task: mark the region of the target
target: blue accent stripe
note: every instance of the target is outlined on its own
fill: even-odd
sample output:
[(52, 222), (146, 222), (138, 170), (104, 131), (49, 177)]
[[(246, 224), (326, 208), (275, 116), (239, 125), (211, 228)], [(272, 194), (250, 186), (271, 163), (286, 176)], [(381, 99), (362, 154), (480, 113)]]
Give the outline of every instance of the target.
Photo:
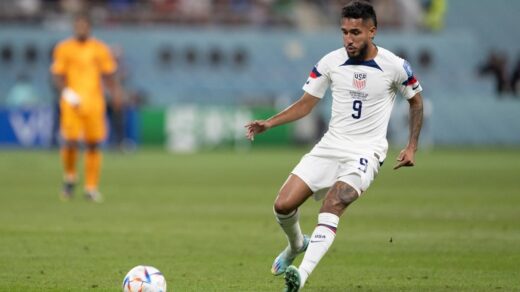
[(123, 285), (123, 289), (129, 281), (129, 277), (126, 277), (124, 280)]
[(314, 67), (311, 74), (311, 77), (315, 78), (320, 77), (323, 75), (318, 71), (316, 67)]
[(366, 66), (370, 67), (383, 71), (381, 67), (372, 59), (373, 60), (363, 61), (358, 61), (350, 58), (343, 64), (339, 66), (346, 66), (350, 65), (357, 66)]
[(151, 283), (151, 278), (146, 268), (144, 269), (146, 280), (146, 282)]

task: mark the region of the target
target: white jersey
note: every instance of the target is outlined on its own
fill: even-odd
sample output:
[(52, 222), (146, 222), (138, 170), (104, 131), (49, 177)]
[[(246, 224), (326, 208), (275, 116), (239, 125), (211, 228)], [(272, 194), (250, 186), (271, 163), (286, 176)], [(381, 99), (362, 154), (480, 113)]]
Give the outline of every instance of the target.
[(423, 90), (415, 77), (408, 62), (383, 48), (378, 47), (377, 55), (373, 60), (358, 62), (349, 58), (345, 48), (341, 48), (330, 53), (323, 57), (313, 69), (302, 89), (315, 97), (322, 98), (330, 85), (333, 97), (331, 118), (328, 131), (310, 153), (319, 156), (340, 158), (347, 153), (356, 153), (374, 155), (380, 162), (385, 159), (388, 146), (386, 138), (387, 129), (393, 105), (398, 90), (408, 100)]

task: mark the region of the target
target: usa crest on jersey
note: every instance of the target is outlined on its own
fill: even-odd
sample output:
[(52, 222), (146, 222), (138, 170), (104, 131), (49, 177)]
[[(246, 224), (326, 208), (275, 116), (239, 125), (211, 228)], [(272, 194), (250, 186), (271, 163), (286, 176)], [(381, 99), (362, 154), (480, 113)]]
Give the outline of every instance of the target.
[(359, 90), (361, 90), (365, 88), (366, 86), (366, 81), (367, 75), (368, 74), (364, 73), (355, 72), (354, 75), (353, 82), (353, 86)]

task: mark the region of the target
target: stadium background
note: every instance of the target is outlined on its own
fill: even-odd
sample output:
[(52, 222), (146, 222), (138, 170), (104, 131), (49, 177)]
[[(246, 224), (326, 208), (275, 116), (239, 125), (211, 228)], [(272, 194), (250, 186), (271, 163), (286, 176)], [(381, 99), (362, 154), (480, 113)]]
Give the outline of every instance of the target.
[[(281, 236), (269, 210), (276, 191), (297, 161), (324, 132), (329, 117), (330, 95), (309, 118), (262, 135), (252, 145), (244, 139), (243, 124), (251, 119), (268, 117), (297, 99), (310, 70), (322, 55), (342, 45), (337, 25), (339, 8), (347, 1), (235, 0), (142, 0), (82, 1), (4, 0), (0, 6), (0, 290), (118, 290), (125, 271), (142, 262), (161, 268), (174, 291), (270, 291), (280, 289), (281, 282), (267, 274), (271, 258), (281, 247)], [(425, 122), (417, 168), (393, 173), (388, 162), (368, 196), (341, 222), (345, 229), (335, 244), (333, 254), (325, 260), (309, 284), (308, 291), (419, 291), (463, 291), (518, 290), (519, 251), (520, 153), (520, 94), (516, 91), (520, 69), (520, 36), (517, 29), (520, 1), (454, 0), (450, 1), (374, 0), (381, 25), (375, 42), (409, 60), (425, 90)], [(101, 186), (108, 202), (95, 207), (78, 199), (68, 205), (58, 201), (60, 171), (56, 130), (56, 94), (49, 75), (50, 53), (56, 42), (70, 34), (72, 14), (87, 9), (94, 19), (93, 34), (111, 45), (120, 65), (119, 73), (127, 94), (124, 129), (110, 132)], [(407, 141), (406, 102), (397, 101), (389, 130), (392, 154)], [(314, 225), (318, 204), (307, 204), (301, 221), (307, 231)], [(504, 78), (506, 87), (498, 93), (496, 79)]]

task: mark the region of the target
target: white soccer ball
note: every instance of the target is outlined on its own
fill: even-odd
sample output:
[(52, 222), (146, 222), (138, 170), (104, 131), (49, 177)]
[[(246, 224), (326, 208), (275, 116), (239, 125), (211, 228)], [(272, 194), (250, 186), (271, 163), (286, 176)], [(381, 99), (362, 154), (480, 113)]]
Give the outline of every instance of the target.
[(133, 268), (128, 272), (123, 281), (123, 292), (166, 292), (167, 287), (165, 278), (159, 270), (151, 266), (145, 266), (141, 265)]

